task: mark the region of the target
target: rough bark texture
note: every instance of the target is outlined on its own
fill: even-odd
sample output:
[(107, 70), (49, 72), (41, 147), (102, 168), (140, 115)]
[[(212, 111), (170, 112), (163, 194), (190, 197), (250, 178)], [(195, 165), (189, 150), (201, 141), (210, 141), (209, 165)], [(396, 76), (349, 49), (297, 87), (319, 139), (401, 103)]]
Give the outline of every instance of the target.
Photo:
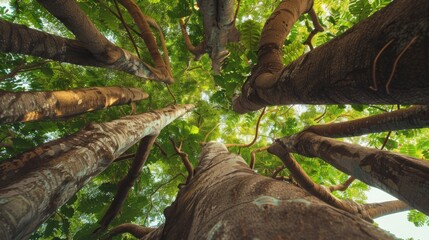
[(346, 236), (350, 239), (389, 239), (393, 237), (355, 216), (327, 205), (295, 185), (258, 175), (249, 168), (241, 157), (229, 153), (225, 146), (219, 143), (207, 143), (203, 149), (200, 159), (200, 165), (196, 170), (196, 174), (189, 184), (180, 190), (174, 203), (165, 210), (166, 223), (157, 230), (147, 235), (142, 239), (342, 239)]
[(305, 131), (316, 133), (321, 136), (337, 138), (345, 137), (358, 136), (371, 133), (384, 132), (390, 131), (410, 129), (425, 128), (429, 126), (429, 108), (428, 104), (423, 106), (414, 106), (409, 108), (367, 117), (355, 120), (337, 123), (325, 124), (317, 125), (309, 127)]
[(0, 164), (0, 230), (3, 239), (27, 239), (33, 231), (57, 209), (78, 191), (85, 183), (108, 167), (110, 163), (143, 137), (156, 134), (165, 126), (194, 107), (190, 105), (175, 105), (163, 109), (138, 115), (129, 116), (107, 123), (92, 124), (79, 132), (68, 137), (45, 144), (11, 159), (5, 161)]
[(234, 11), (234, 0), (198, 0), (198, 5), (203, 16), (204, 37), (205, 45), (204, 43), (205, 50), (209, 55), (212, 60), (212, 67), (215, 74), (220, 74), (221, 67), (222, 63), (229, 54), (228, 50), (226, 48), (227, 42), (237, 42), (239, 39), (239, 33), (235, 26)]
[(373, 218), (381, 217), (387, 215), (397, 213), (403, 211), (409, 210), (411, 209), (408, 205), (403, 202), (399, 200), (395, 200), (386, 202), (379, 203), (365, 204), (365, 210), (370, 217)]
[(341, 171), (350, 175), (370, 185), (381, 189), (404, 201), (412, 207), (417, 209), (429, 215), (429, 161), (426, 161), (402, 155), (380, 150), (363, 147), (359, 145), (342, 142), (330, 138), (319, 136), (313, 133), (305, 131), (297, 135), (280, 139), (273, 143), (269, 150), (276, 153), (276, 155), (282, 151), (285, 153), (292, 152), (311, 157), (319, 157)]
[(64, 91), (42, 92), (0, 92), (0, 123), (7, 123), (31, 121), (47, 119), (57, 119), (71, 116), (87, 112), (106, 108), (112, 106), (126, 104), (148, 98), (148, 94), (138, 89), (133, 88), (111, 87), (101, 87), (97, 88), (87, 88)]
[[(243, 87), (241, 96), (234, 100), (234, 111), (243, 113), (256, 110), (269, 105), (282, 105), (299, 103), (310, 104), (345, 104), (349, 103), (382, 104), (429, 104), (429, 53), (429, 22), (427, 18), (428, 1), (424, 0), (409, 1), (399, 0), (393, 2), (385, 8), (355, 26), (342, 35), (302, 56), (292, 63), (275, 74), (274, 79), (270, 76), (251, 76)], [(375, 65), (374, 60), (382, 48), (390, 41), (393, 42), (382, 52)], [(405, 50), (395, 69), (393, 66), (399, 54)], [(374, 87), (373, 68), (376, 78)], [(264, 34), (261, 41), (265, 39)]]
[(145, 63), (131, 53), (112, 44), (105, 50), (114, 49), (115, 61), (109, 62), (96, 54), (102, 54), (92, 49), (82, 41), (67, 39), (29, 28), (26, 26), (12, 23), (0, 20), (0, 51), (5, 52), (24, 54), (64, 62), (80, 65), (108, 68), (121, 71), (140, 77), (170, 83), (170, 80), (162, 79), (158, 79), (159, 71)]

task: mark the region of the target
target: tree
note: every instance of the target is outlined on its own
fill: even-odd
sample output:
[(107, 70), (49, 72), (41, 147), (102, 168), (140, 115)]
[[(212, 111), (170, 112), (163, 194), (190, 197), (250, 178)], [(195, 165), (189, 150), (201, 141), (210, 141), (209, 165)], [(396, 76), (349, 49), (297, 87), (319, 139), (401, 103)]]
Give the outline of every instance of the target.
[[(157, 1), (45, 1), (39, 5), (22, 1), (12, 2), (9, 8), (0, 8), (5, 17), (0, 22), (1, 39), (0, 50), (10, 53), (1, 55), (3, 68), (0, 87), (14, 94), (5, 95), (6, 101), (23, 91), (52, 91), (116, 85), (132, 88), (144, 88), (150, 95), (147, 100), (128, 106), (119, 106), (63, 120), (0, 125), (0, 146), (3, 160), (1, 166), (14, 166), (22, 177), (16, 178), (9, 171), (2, 186), (6, 190), (26, 182), (33, 172), (40, 175), (44, 162), (39, 160), (33, 169), (30, 161), (15, 160), (32, 153), (40, 153), (45, 146), (52, 147), (70, 140), (85, 149), (91, 148), (90, 139), (108, 149), (116, 149), (120, 141), (125, 146), (106, 155), (107, 163), (93, 172), (78, 175), (87, 180), (69, 184), (77, 188), (62, 194), (52, 190), (41, 196), (56, 200), (42, 215), (35, 211), (31, 221), (33, 228), (51, 215), (32, 237), (85, 239), (102, 237), (129, 232), (140, 238), (177, 237), (217, 236), (228, 231), (229, 224), (216, 224), (216, 217), (230, 218), (231, 227), (239, 219), (235, 217), (255, 209), (264, 209), (260, 215), (247, 216), (246, 231), (255, 235), (275, 234), (276, 219), (266, 217), (266, 213), (285, 216), (282, 211), (294, 212), (296, 219), (309, 222), (349, 221), (347, 234), (358, 234), (361, 228), (376, 238), (390, 238), (366, 222), (378, 216), (414, 207), (426, 213), (425, 197), (414, 195), (427, 189), (427, 163), (417, 158), (429, 158), (427, 135), (427, 106), (417, 106), (392, 112), (393, 106), (356, 105), (361, 103), (394, 104), (427, 104), (426, 67), (427, 32), (424, 11), (428, 3), (396, 1), (377, 13), (388, 1), (353, 0), (349, 3), (301, 1), (283, 1), (279, 4), (271, 1), (220, 1), (218, 5), (206, 0), (196, 4), (187, 0)], [(125, 124), (139, 115), (128, 116), (123, 120), (115, 120), (128, 113), (145, 112), (150, 115), (171, 103), (195, 103), (197, 108), (183, 119), (175, 121), (161, 132), (146, 125)], [(355, 178), (382, 188), (404, 200), (375, 204), (363, 204), (365, 186)], [(299, 103), (354, 104), (350, 106), (341, 105), (282, 107), (265, 108), (258, 117), (254, 112), (240, 117), (231, 111), (231, 99), (245, 81), (241, 97), (235, 101), (234, 110), (241, 112), (252, 111), (268, 105)], [(110, 123), (123, 122), (133, 138), (123, 138), (129, 134), (114, 124), (110, 131), (123, 134), (118, 141), (110, 141), (114, 134), (102, 134), (104, 140), (96, 140), (97, 135), (92, 129), (106, 130)], [(250, 162), (250, 167), (267, 178), (257, 175), (221, 145), (209, 143), (210, 139), (225, 142), (232, 152), (237, 151)], [(347, 144), (330, 138), (360, 136), (345, 141), (404, 153), (413, 157)], [(262, 191), (267, 197), (260, 196), (256, 190), (243, 197), (235, 190), (270, 185), (276, 186)], [(329, 85), (330, 80), (343, 77), (343, 69), (347, 76), (344, 88)], [(409, 217), (417, 224), (423, 224), (428, 218), (414, 210)], [(203, 49), (211, 57), (202, 56), (199, 62), (193, 62), (187, 48), (194, 54)], [(171, 84), (173, 77), (177, 80), (172, 86), (141, 82), (142, 77)], [(280, 226), (289, 233), (303, 225), (289, 222)], [(177, 191), (177, 184), (180, 189), (174, 204), (165, 211), (165, 222), (160, 210), (170, 204)], [(58, 157), (53, 163), (63, 164), (79, 154)], [(273, 228), (267, 233), (267, 227), (254, 219), (272, 221)], [(342, 227), (323, 234), (339, 236), (345, 233)], [(206, 169), (204, 162), (230, 159)], [(194, 171), (199, 151), (204, 151), (201, 163)], [(355, 39), (361, 39), (355, 46), (364, 46), (366, 51), (349, 46)], [(95, 166), (99, 163), (95, 157), (84, 163)], [(377, 156), (373, 164), (361, 155)], [(297, 59), (306, 50), (302, 42), (308, 45), (310, 52)], [(351, 175), (347, 176), (333, 169), (330, 164)], [(304, 232), (321, 234), (318, 227)], [(94, 66), (103, 68), (80, 67), (61, 63), (66, 62), (82, 66)], [(244, 232), (228, 232), (233, 236), (245, 236)], [(281, 158), (282, 163), (275, 157), (266, 153), (267, 149)], [(331, 124), (335, 121), (358, 119), (362, 120)], [(305, 215), (317, 209), (325, 214)], [(50, 182), (52, 186), (66, 187), (70, 185)], [(212, 158), (214, 148), (221, 152), (218, 157)], [(364, 37), (362, 29), (375, 29)], [(88, 124), (82, 131), (60, 140)], [(201, 181), (207, 177), (220, 180), (212, 182)], [(183, 228), (183, 224), (192, 222), (192, 229)], [(36, 201), (27, 201), (32, 206), (42, 206)], [(302, 156), (319, 156), (322, 160), (306, 158)], [(340, 46), (345, 51), (333, 51), (334, 46)], [(191, 42), (203, 42), (197, 47), (190, 46)], [(113, 68), (130, 74), (102, 69)], [(240, 32), (240, 42), (237, 37), (235, 25)], [(344, 63), (348, 68), (338, 67), (337, 63)], [(269, 19), (261, 32), (261, 23)], [(389, 130), (386, 136), (376, 133)], [(220, 75), (209, 74), (211, 68)], [(415, 77), (408, 81), (405, 74)], [(28, 237), (31, 230), (21, 233)], [(41, 61), (35, 56), (50, 59)], [(28, 150), (42, 143), (48, 144)], [(11, 162), (23, 163), (15, 167)], [(338, 161), (340, 155), (347, 161)], [(325, 58), (337, 60), (331, 63)], [(44, 143), (57, 138), (53, 143)]]

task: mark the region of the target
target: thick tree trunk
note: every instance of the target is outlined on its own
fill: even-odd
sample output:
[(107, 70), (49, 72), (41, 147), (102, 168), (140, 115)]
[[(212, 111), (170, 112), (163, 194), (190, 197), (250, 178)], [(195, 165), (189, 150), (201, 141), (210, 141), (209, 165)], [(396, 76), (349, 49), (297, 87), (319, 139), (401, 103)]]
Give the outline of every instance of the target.
[(87, 88), (64, 91), (40, 92), (0, 92), (0, 123), (7, 123), (31, 121), (49, 119), (58, 119), (96, 110), (103, 109), (112, 106), (126, 104), (148, 98), (148, 94), (138, 89), (133, 88), (111, 87), (100, 87), (98, 88)]
[(108, 49), (117, 49), (114, 51), (120, 53), (115, 55), (115, 61), (112, 63), (93, 54), (101, 54), (90, 49), (84, 42), (76, 40), (68, 39), (53, 35), (29, 28), (26, 26), (7, 22), (0, 19), (0, 51), (10, 53), (16, 53), (30, 55), (47, 59), (63, 62), (86, 66), (92, 66), (112, 69), (122, 71), (139, 77), (171, 83), (171, 80), (162, 79), (158, 79), (159, 71), (145, 63), (131, 53), (112, 44)]
[(392, 237), (369, 223), (355, 216), (343, 211), (332, 207), (324, 203), (293, 184), (276, 180), (258, 175), (249, 168), (241, 157), (229, 153), (225, 146), (219, 143), (207, 143), (203, 149), (200, 158), (200, 164), (192, 181), (180, 190), (174, 203), (164, 211), (166, 218), (166, 223), (157, 230), (146, 235), (143, 239), (299, 239), (343, 239), (346, 235), (347, 239), (391, 239)]
[(269, 105), (281, 105), (301, 103), (308, 104), (347, 104), (351, 103), (378, 104), (429, 104), (429, 62), (428, 58), (429, 40), (429, 22), (427, 18), (428, 1), (424, 0), (409, 1), (403, 0), (398, 0), (352, 28), (342, 35), (302, 56), (292, 63), (278, 72), (274, 71), (274, 77), (267, 77), (251, 76), (243, 87), (241, 96), (234, 100), (234, 110), (243, 113), (256, 110)]
[(317, 135), (311, 132), (304, 131), (299, 134), (279, 139), (270, 147), (269, 152), (273, 153), (280, 157), (285, 154), (292, 152), (311, 157), (319, 157), (341, 171), (350, 175), (370, 185), (381, 189), (402, 200), (412, 207), (417, 209), (429, 215), (429, 161), (414, 158), (381, 150), (363, 147), (359, 145), (342, 142), (329, 138)]
[(3, 239), (26, 239), (44, 221), (79, 190), (85, 183), (108, 167), (115, 159), (143, 137), (153, 135), (157, 135), (162, 128), (191, 109), (193, 105), (176, 105), (166, 108), (138, 115), (129, 116), (107, 123), (92, 124), (79, 132), (68, 137), (51, 142), (24, 153), (16, 157), (0, 163), (0, 230)]

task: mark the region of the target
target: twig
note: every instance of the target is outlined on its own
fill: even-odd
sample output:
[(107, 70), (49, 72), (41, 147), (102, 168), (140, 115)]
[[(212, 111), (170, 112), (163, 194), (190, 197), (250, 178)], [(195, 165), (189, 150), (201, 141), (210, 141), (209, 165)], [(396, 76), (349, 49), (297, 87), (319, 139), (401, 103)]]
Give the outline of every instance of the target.
[(269, 147), (270, 146), (266, 146), (264, 147), (258, 148), (252, 151), (251, 154), (251, 160), (249, 165), (251, 166), (248, 166), (252, 169), (254, 169), (256, 158), (256, 154), (257, 152), (266, 151)]
[(236, 17), (237, 19), (238, 13), (240, 8), (241, 0), (238, 0), (237, 3), (237, 7), (235, 11), (233, 22), (233, 25), (236, 21)]
[(274, 178), (276, 178), (278, 174), (286, 168), (286, 167), (283, 163), (282, 165), (278, 166), (273, 173), (271, 177)]
[(315, 118), (314, 121), (316, 121), (318, 124), (321, 120), (325, 115), (327, 111), (327, 106), (325, 106), (324, 111), (321, 115)]
[(199, 45), (195, 46), (194, 46), (191, 41), (188, 33), (186, 29), (186, 24), (182, 17), (179, 21), (179, 22), (181, 29), (182, 34), (185, 42), (185, 45), (189, 52), (190, 52), (194, 55), (194, 59), (197, 60), (198, 60), (202, 57), (200, 56), (205, 53), (204, 48), (205, 48), (205, 44), (204, 39)]
[(48, 60), (43, 61), (29, 64), (27, 65), (24, 63), (22, 63), (15, 67), (11, 72), (0, 77), (0, 82), (5, 80), (5, 79), (14, 77), (15, 76), (19, 73), (34, 70), (39, 68), (37, 67), (39, 67), (51, 61)]
[(125, 223), (117, 226), (113, 228), (109, 231), (109, 236), (104, 239), (109, 240), (111, 240), (114, 236), (125, 233), (128, 233), (132, 235), (137, 238), (141, 238), (148, 234), (149, 233), (157, 229), (158, 228), (151, 228), (145, 227), (138, 225), (129, 223)]
[(310, 51), (314, 49), (312, 44), (311, 41), (314, 36), (319, 32), (323, 32), (324, 30), (319, 21), (316, 13), (314, 9), (315, 8), (311, 8), (308, 13), (309, 14), (314, 26), (314, 30), (312, 31), (311, 32), (304, 43), (310, 47)]
[(158, 148), (163, 156), (168, 157), (167, 153), (166, 152), (158, 142), (155, 142), (154, 144), (157, 148), (158, 146)]
[(150, 202), (149, 207), (147, 211), (147, 213), (143, 222), (145, 225), (149, 216), (149, 214), (153, 207), (153, 203), (152, 199), (153, 195), (157, 192), (164, 186), (170, 183), (175, 179), (180, 176), (185, 177), (182, 173), (179, 173), (169, 180), (165, 182), (160, 184), (148, 197)]
[(117, 162), (130, 159), (135, 157), (135, 153), (131, 154), (122, 155), (115, 159), (114, 162)]
[(204, 144), (207, 143), (207, 139), (210, 134), (221, 124), (219, 123), (217, 123), (205, 136), (204, 141), (200, 144)]
[(170, 88), (169, 84), (165, 83), (167, 84), (165, 84), (170, 95), (173, 99), (174, 100), (174, 104), (178, 103), (177, 102), (177, 100), (175, 96), (172, 92)]
[(377, 62), (379, 58), (384, 51), (393, 41), (393, 39), (391, 40), (383, 46), (383, 48), (379, 51), (374, 59), (373, 63), (372, 74), (373, 86), (370, 86), (369, 88), (374, 91), (376, 91), (378, 90), (376, 76), (376, 70)]
[(124, 20), (120, 9), (118, 5), (117, 0), (114, 0), (114, 4), (116, 9), (118, 13), (117, 17), (121, 22), (125, 29), (132, 43), (138, 57), (141, 59), (141, 57), (138, 49), (133, 37), (132, 36), (129, 30), (129, 27)]
[(188, 184), (192, 178), (193, 176), (193, 167), (190, 161), (189, 162), (188, 154), (182, 151), (182, 147), (183, 143), (182, 140), (177, 148), (177, 146), (175, 142), (171, 137), (170, 140), (172, 144), (175, 151), (180, 157), (187, 170), (188, 174), (187, 181), (186, 179), (186, 184)]
[(397, 65), (402, 56), (409, 48), (415, 41), (417, 38), (417, 36), (413, 38), (412, 39), (396, 58), (392, 68), (391, 73), (386, 84), (385, 88), (387, 93), (390, 94), (389, 87), (391, 82), (393, 78), (394, 73), (397, 67)]
[(226, 147), (240, 147), (244, 148), (245, 147), (249, 147), (253, 145), (256, 141), (258, 137), (259, 132), (259, 128), (261, 120), (265, 112), (266, 108), (267, 107), (264, 107), (257, 121), (255, 132), (255, 134), (254, 138), (250, 143), (246, 144), (225, 144)]
[(355, 179), (353, 176), (350, 176), (345, 182), (337, 185), (329, 186), (328, 190), (331, 192), (336, 191), (345, 191), (351, 184)]

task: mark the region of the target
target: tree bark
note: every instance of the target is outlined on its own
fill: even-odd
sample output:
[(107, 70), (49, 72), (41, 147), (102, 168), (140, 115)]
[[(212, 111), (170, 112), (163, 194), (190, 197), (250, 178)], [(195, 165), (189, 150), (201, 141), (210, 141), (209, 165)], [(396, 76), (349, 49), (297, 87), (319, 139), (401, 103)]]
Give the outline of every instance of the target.
[(138, 89), (133, 88), (111, 87), (100, 87), (96, 88), (87, 88), (64, 91), (40, 92), (0, 92), (0, 123), (5, 123), (22, 122), (49, 119), (58, 119), (106, 108), (112, 106), (126, 104), (148, 98), (148, 94)]
[(359, 119), (344, 122), (318, 125), (308, 127), (305, 131), (316, 133), (318, 135), (328, 137), (336, 138), (358, 136), (366, 134), (399, 130), (425, 128), (429, 126), (429, 105), (424, 105), (422, 106), (416, 106), (391, 112), (379, 114)]
[(204, 37), (205, 45), (204, 43), (205, 50), (209, 55), (212, 60), (212, 67), (215, 74), (220, 74), (221, 67), (222, 63), (229, 54), (229, 52), (226, 47), (228, 42), (237, 42), (239, 39), (239, 33), (235, 26), (234, 4), (235, 0), (199, 0), (198, 5), (203, 16)]
[(166, 125), (193, 108), (193, 105), (174, 105), (166, 108), (138, 115), (129, 116), (106, 123), (93, 124), (71, 136), (48, 143), (26, 152), (18, 156), (5, 161), (0, 164), (0, 230), (4, 239), (26, 239), (44, 221), (79, 190), (85, 183), (108, 167), (113, 161), (130, 147), (144, 137), (156, 134)]
[(427, 204), (429, 199), (429, 161), (427, 161), (385, 151), (363, 147), (359, 145), (347, 143), (314, 134), (310, 132), (305, 131), (295, 135), (279, 139), (271, 145), (269, 151), (277, 155), (285, 154), (291, 152), (297, 153), (309, 157), (318, 157), (340, 170), (370, 185), (381, 189), (402, 200), (412, 207), (417, 209), (429, 215), (429, 205)]
[[(282, 69), (276, 70), (279, 66), (261, 66), (268, 69), (271, 73), (259, 75), (256, 68), (243, 87), (241, 96), (235, 99), (233, 108), (236, 112), (243, 113), (256, 110), (268, 105), (306, 104), (429, 104), (429, 62), (428, 58), (429, 40), (429, 22), (427, 18), (428, 1), (420, 0), (410, 2), (405, 0), (399, 0), (393, 2), (383, 9), (355, 26), (342, 35), (304, 55)], [(263, 35), (261, 41), (271, 41)], [(387, 45), (385, 50), (381, 51)]]
[(257, 175), (249, 168), (241, 157), (229, 153), (225, 146), (219, 143), (207, 143), (203, 149), (200, 158), (200, 163), (195, 175), (191, 182), (180, 190), (174, 203), (164, 211), (166, 218), (165, 224), (158, 229), (146, 235), (143, 239), (340, 239), (346, 237), (352, 239), (391, 239), (391, 236), (372, 225), (355, 216), (330, 206), (309, 194), (302, 189), (292, 184)]

